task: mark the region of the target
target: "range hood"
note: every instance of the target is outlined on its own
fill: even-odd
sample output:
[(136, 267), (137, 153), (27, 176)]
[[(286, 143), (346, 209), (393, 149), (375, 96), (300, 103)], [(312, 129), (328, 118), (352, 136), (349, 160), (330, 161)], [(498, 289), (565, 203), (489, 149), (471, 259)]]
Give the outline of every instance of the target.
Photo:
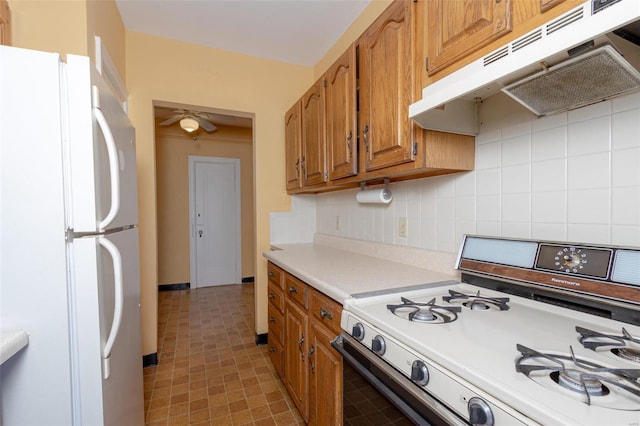
[(422, 100), (410, 105), (409, 112), (410, 117), (422, 128), (475, 136), (478, 132), (478, 106), (481, 100), (502, 91), (539, 117), (578, 108), (640, 89), (640, 0), (588, 0), (582, 5), (571, 10), (555, 19), (426, 87), (422, 90)]

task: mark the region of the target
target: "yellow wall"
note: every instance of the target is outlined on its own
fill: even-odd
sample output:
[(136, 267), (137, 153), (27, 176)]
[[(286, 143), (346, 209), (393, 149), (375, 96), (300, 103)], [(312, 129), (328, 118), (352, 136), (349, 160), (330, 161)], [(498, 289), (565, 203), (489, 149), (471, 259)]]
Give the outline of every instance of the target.
[(157, 352), (157, 253), (156, 166), (153, 101), (171, 102), (237, 111), (256, 114), (253, 137), (256, 223), (255, 269), (256, 285), (256, 333), (267, 332), (267, 292), (266, 261), (260, 254), (269, 248), (269, 212), (290, 210), (290, 200), (284, 188), (284, 113), (312, 82), (312, 69), (189, 44), (127, 31), (126, 40), (126, 79), (130, 97), (130, 115), (136, 127), (137, 138), (140, 226), (143, 341), (143, 354)]
[(10, 0), (12, 19), (12, 44), (17, 47), (60, 53), (64, 59), (66, 54), (73, 54), (89, 56), (93, 62), (95, 58), (94, 49), (95, 44), (94, 39), (96, 35), (100, 36), (120, 74), (121, 78), (125, 79), (124, 27), (115, 0)]
[(242, 277), (254, 277), (255, 257), (254, 249), (253, 162), (252, 129), (220, 126), (216, 132), (209, 134), (201, 130), (195, 141), (181, 130), (177, 125), (166, 127), (156, 127), (157, 200), (158, 232), (158, 284), (186, 283), (190, 281), (190, 231), (189, 208), (189, 182), (188, 159), (190, 155), (240, 159), (241, 187), (241, 235)]

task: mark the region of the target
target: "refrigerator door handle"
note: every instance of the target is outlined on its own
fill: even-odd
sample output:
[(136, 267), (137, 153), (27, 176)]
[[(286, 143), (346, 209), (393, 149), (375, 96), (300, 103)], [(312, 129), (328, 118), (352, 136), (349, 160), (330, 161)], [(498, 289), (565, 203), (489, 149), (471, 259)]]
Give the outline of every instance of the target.
[(116, 245), (103, 236), (98, 237), (98, 243), (108, 251), (112, 258), (114, 271), (114, 294), (115, 298), (113, 320), (107, 340), (104, 347), (103, 356), (103, 376), (105, 380), (110, 376), (110, 357), (113, 346), (118, 334), (122, 319), (123, 313), (124, 298), (123, 293), (123, 272), (121, 255)]
[(93, 109), (97, 122), (104, 136), (108, 153), (111, 187), (111, 204), (110, 209), (107, 215), (99, 224), (99, 230), (102, 231), (115, 219), (120, 207), (120, 193), (119, 170), (119, 166), (117, 148), (110, 128), (101, 110), (95, 105)]

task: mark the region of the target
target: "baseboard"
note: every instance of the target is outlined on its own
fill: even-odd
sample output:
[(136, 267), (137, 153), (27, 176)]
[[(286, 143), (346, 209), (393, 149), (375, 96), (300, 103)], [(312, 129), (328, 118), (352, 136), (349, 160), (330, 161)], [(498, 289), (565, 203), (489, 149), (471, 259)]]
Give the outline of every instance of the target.
[(146, 355), (143, 355), (143, 368), (146, 367), (158, 365), (158, 357), (157, 352), (155, 353), (150, 354)]
[(176, 284), (166, 284), (158, 285), (158, 291), (169, 291), (182, 290), (186, 290), (190, 289), (190, 283), (178, 283)]
[(254, 281), (254, 277), (246, 277), (242, 278), (242, 283), (253, 283)]
[(268, 342), (268, 333), (264, 333), (262, 334), (256, 334), (255, 342), (257, 346), (266, 345)]

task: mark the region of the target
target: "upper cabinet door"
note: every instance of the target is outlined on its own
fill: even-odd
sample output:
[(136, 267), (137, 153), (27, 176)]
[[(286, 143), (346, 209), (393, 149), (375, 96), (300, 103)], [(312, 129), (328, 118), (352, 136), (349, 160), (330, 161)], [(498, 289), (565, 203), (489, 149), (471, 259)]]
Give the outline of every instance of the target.
[(301, 103), (298, 101), (285, 113), (285, 158), (286, 190), (292, 190), (301, 188)]
[(370, 171), (408, 162), (414, 160), (411, 122), (408, 117), (408, 107), (412, 100), (412, 70), (413, 66), (411, 42), (411, 1), (395, 1), (383, 13), (368, 29), (359, 40), (359, 88), (360, 116), (359, 129), (362, 147), (365, 151), (365, 170)]
[(326, 85), (325, 89), (326, 109), (326, 139), (327, 147), (329, 180), (335, 180), (357, 174), (357, 133), (356, 110), (356, 60), (355, 45), (351, 45), (325, 74)]
[(432, 74), (439, 71), (460, 59), (508, 33), (512, 30), (512, 0), (427, 0), (427, 9), (427, 67), (428, 73)]
[(302, 152), (303, 174), (303, 186), (320, 184), (326, 181), (325, 146), (325, 102), (323, 80), (319, 79), (313, 86), (302, 98)]
[(11, 45), (11, 25), (10, 27), (11, 19), (11, 13), (8, 2), (5, 0), (0, 0), (0, 45)]

